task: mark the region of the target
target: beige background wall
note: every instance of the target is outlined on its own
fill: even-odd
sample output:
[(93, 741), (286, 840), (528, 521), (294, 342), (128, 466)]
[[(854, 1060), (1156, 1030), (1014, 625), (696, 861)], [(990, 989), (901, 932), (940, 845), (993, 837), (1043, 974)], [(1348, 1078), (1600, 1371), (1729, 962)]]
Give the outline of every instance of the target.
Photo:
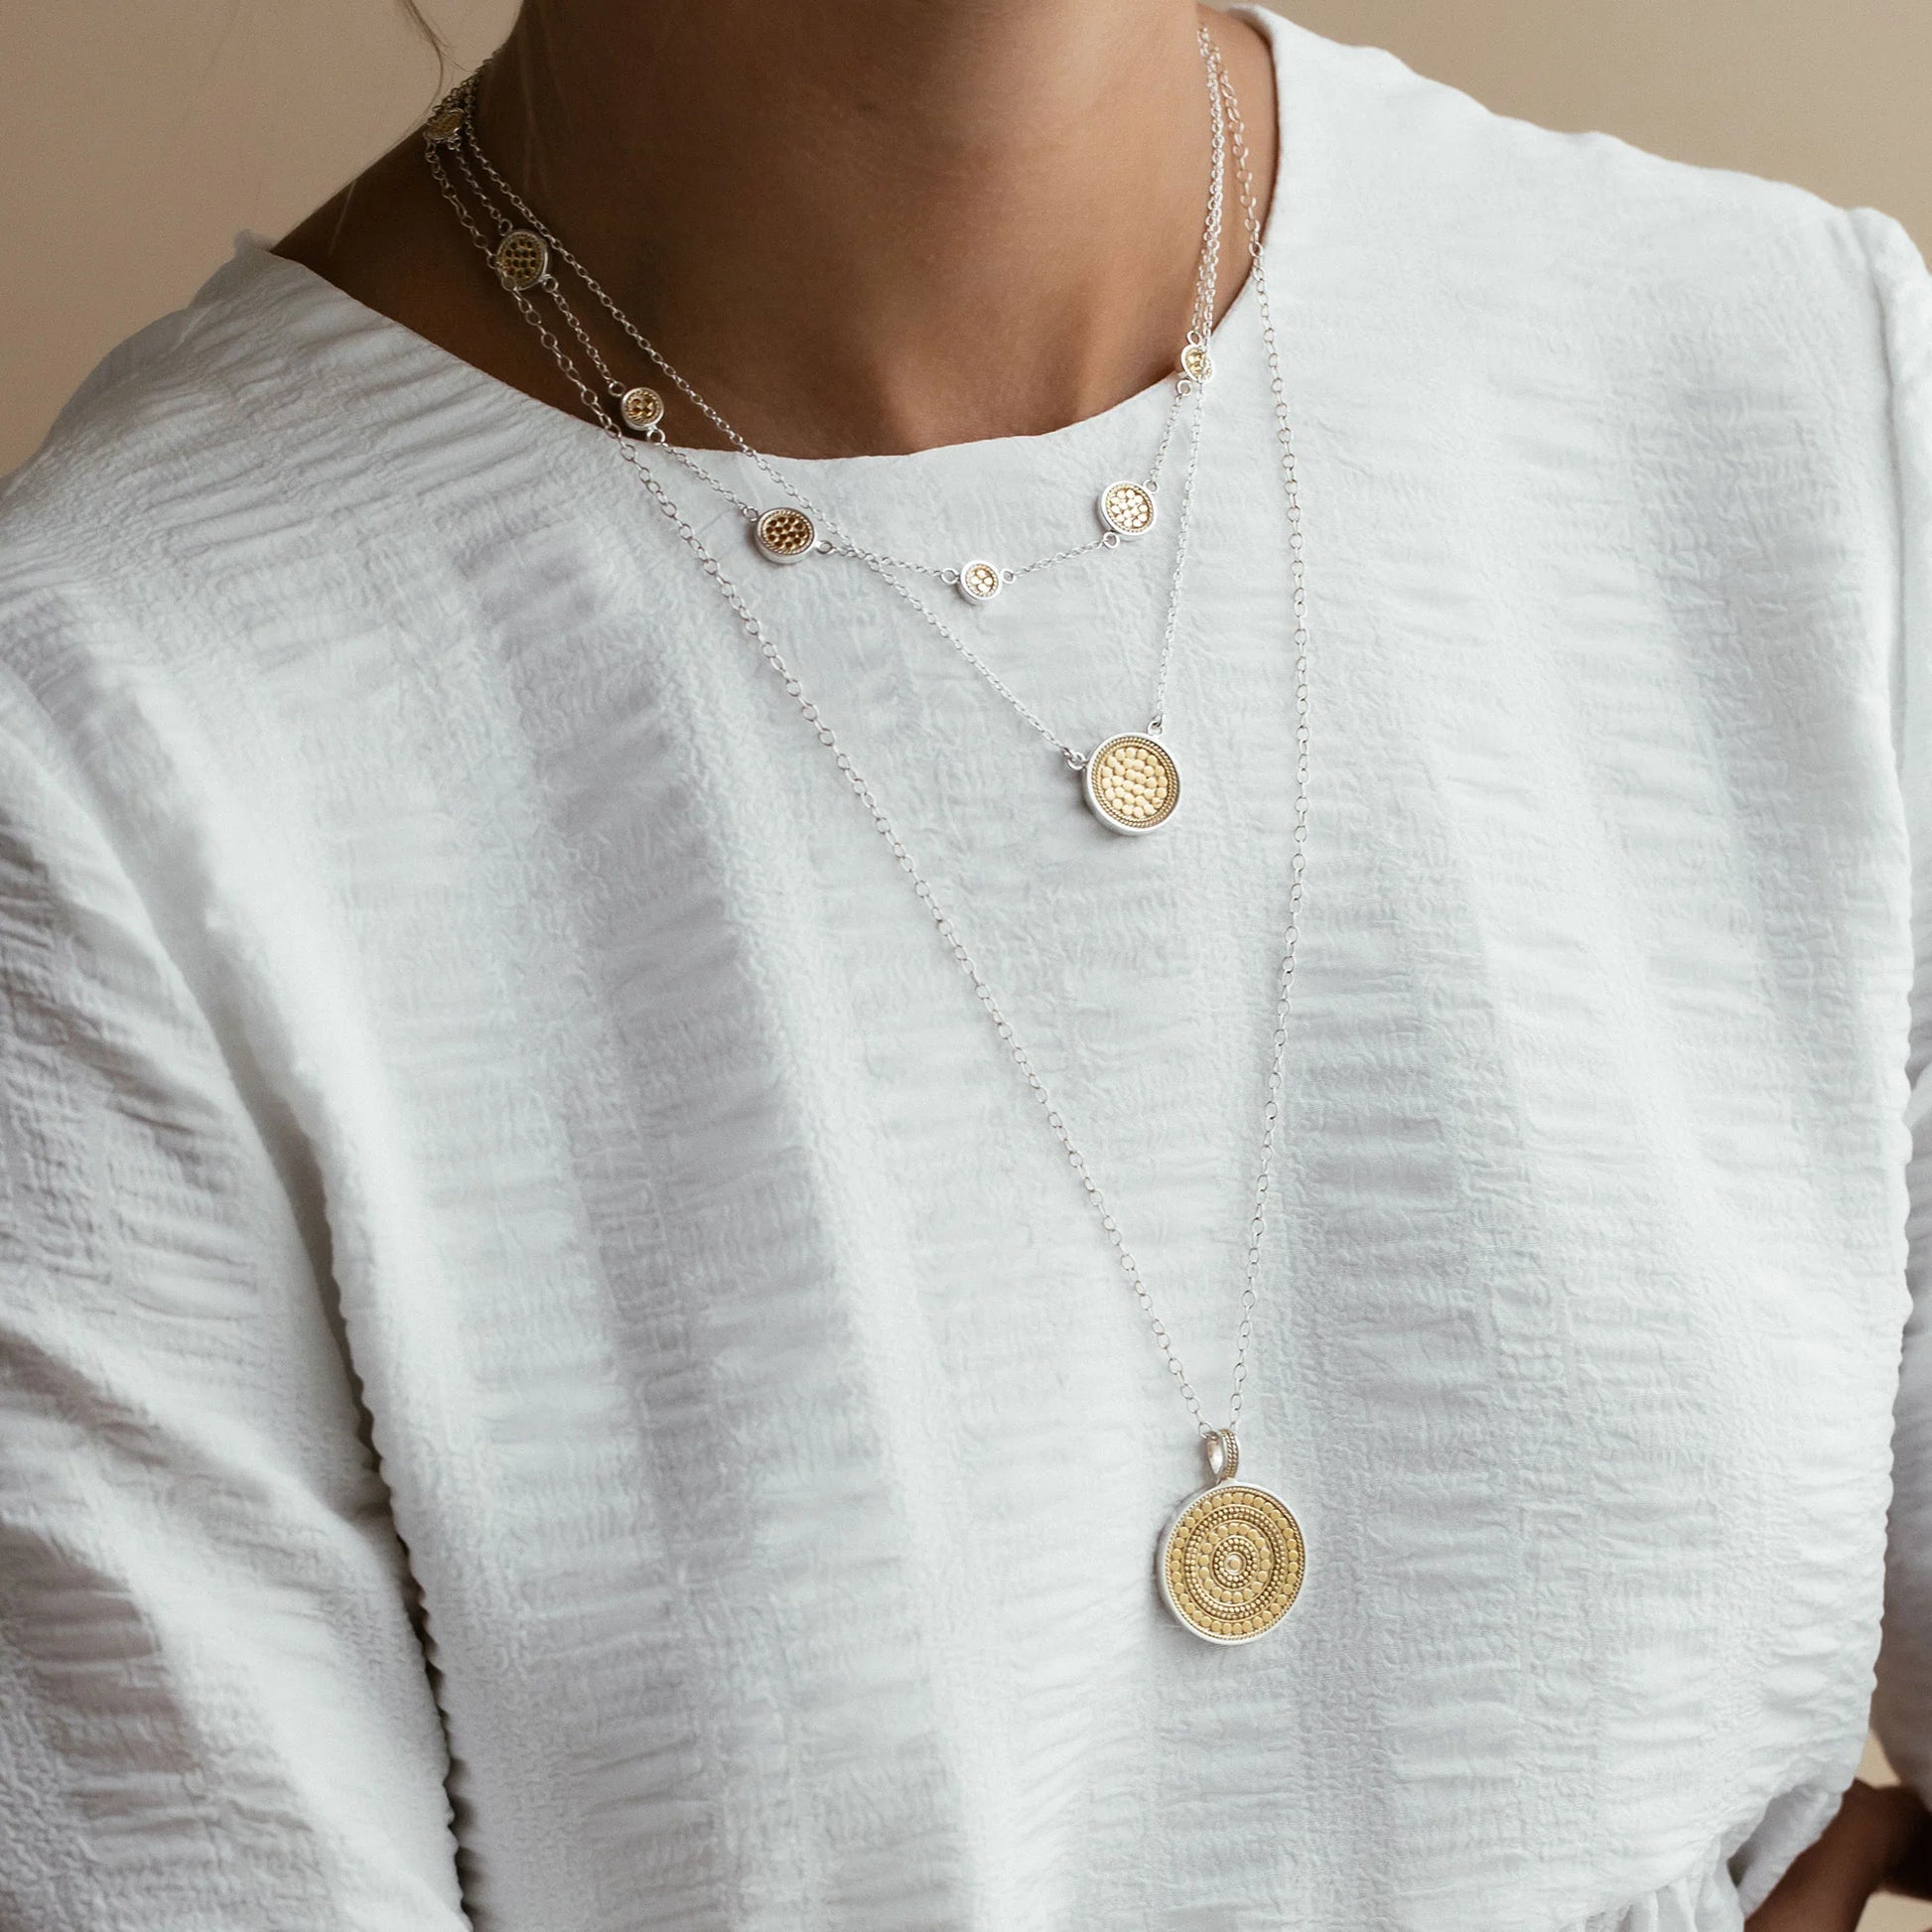
[[(145, 321), (181, 303), (225, 255), (237, 228), (279, 233), (409, 127), (438, 88), (437, 64), (385, 0), (7, 0), (0, 21), (0, 473), (28, 455), (65, 396), (104, 349)], [(1283, 9), (1318, 33), (1388, 46), (1421, 70), (1456, 83), (1497, 108), (1561, 127), (1605, 129), (1668, 155), (1792, 179), (1839, 203), (1869, 203), (1900, 216), (1932, 250), (1932, 119), (1923, 108), (1932, 69), (1932, 3), (1921, 0), (1289, 0)], [(507, 26), (515, 0), (425, 0), (461, 67), (485, 53)], [(1881, 1903), (1866, 1914), (1866, 1932), (1919, 1932), (1932, 1908)]]

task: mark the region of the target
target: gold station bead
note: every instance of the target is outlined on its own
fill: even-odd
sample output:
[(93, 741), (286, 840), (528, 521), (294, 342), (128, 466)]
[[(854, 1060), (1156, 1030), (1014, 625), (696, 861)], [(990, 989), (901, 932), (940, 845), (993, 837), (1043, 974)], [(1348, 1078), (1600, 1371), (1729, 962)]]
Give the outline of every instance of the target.
[(958, 578), (958, 587), (969, 600), (976, 603), (984, 603), (997, 596), (1004, 586), (1005, 578), (998, 567), (984, 560), (973, 560), (962, 566)]
[(620, 400), (620, 412), (626, 426), (636, 430), (647, 429), (656, 425), (663, 417), (665, 404), (661, 395), (651, 387), (639, 385), (626, 390)]
[(425, 138), (437, 144), (444, 144), (455, 140), (463, 130), (465, 115), (462, 103), (451, 101), (439, 106), (425, 123), (423, 129)]
[(1204, 383), (1212, 376), (1213, 368), (1211, 358), (1204, 345), (1190, 341), (1182, 349), (1180, 357), (1180, 367), (1183, 373), (1199, 383)]
[(763, 554), (774, 562), (794, 563), (809, 553), (817, 541), (816, 527), (811, 517), (801, 509), (787, 505), (764, 511), (754, 527), (755, 538)]
[(1156, 519), (1156, 506), (1153, 494), (1144, 484), (1128, 482), (1116, 482), (1103, 491), (1099, 500), (1099, 511), (1102, 519), (1111, 530), (1124, 538), (1143, 534), (1152, 528)]
[(510, 292), (523, 292), (542, 281), (548, 269), (549, 249), (542, 237), (528, 229), (513, 229), (504, 235), (493, 252), (492, 261), (499, 279)]

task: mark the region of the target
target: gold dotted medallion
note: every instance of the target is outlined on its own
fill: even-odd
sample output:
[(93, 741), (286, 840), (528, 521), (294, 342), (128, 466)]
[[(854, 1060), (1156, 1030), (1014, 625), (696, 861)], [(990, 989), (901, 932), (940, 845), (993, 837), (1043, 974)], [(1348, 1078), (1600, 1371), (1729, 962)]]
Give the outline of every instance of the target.
[(809, 553), (818, 539), (813, 519), (803, 510), (788, 505), (766, 510), (754, 525), (755, 538), (763, 554), (773, 562), (794, 563)]
[(1122, 481), (1108, 485), (1098, 499), (1099, 515), (1110, 530), (1122, 537), (1140, 536), (1154, 527), (1157, 511), (1154, 495), (1144, 484)]
[(528, 229), (513, 229), (504, 235), (494, 251), (491, 261), (504, 288), (512, 292), (522, 292), (538, 284), (547, 273), (549, 249), (542, 237)]
[(1109, 738), (1092, 755), (1085, 765), (1084, 786), (1088, 805), (1109, 829), (1131, 835), (1149, 833), (1171, 818), (1178, 803), (1180, 790), (1179, 770), (1170, 751), (1159, 741), (1145, 734), (1129, 733)]
[(1197, 383), (1205, 383), (1212, 376), (1213, 368), (1211, 358), (1204, 345), (1190, 340), (1183, 348), (1179, 359), (1182, 372)]
[(1176, 1618), (1199, 1637), (1224, 1645), (1252, 1641), (1278, 1624), (1297, 1598), (1306, 1573), (1306, 1545), (1298, 1523), (1286, 1504), (1270, 1491), (1244, 1482), (1224, 1480), (1199, 1493), (1176, 1513), (1161, 1543), (1156, 1567), (1164, 1599)]
[(998, 595), (1005, 583), (1005, 576), (998, 567), (988, 561), (975, 559), (962, 565), (958, 574), (957, 586), (963, 596), (975, 604), (985, 604)]
[(423, 126), (424, 137), (431, 142), (441, 145), (455, 140), (462, 131), (464, 124), (464, 109), (460, 102), (446, 102), (433, 113)]
[(663, 417), (665, 405), (662, 396), (652, 388), (639, 385), (626, 390), (620, 399), (619, 408), (624, 424), (634, 430), (645, 430), (655, 426)]

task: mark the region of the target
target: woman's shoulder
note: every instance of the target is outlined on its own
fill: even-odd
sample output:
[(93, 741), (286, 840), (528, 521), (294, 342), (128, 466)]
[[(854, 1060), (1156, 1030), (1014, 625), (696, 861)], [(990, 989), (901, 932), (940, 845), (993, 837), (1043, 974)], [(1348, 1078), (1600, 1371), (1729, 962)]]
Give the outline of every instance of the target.
[(66, 404), (38, 452), (0, 485), (0, 663), (14, 668), (115, 653), (209, 680), (287, 670), (309, 640), (326, 641), (383, 622), (407, 625), (416, 607), (434, 607), (463, 553), (523, 507), (557, 452), (509, 422), (488, 380), (249, 236), (186, 307), (153, 323), (110, 351)]
[(0, 646), (11, 645), (39, 608), (93, 609), (163, 623), (182, 601), (207, 611), (210, 593), (233, 582), (250, 560), (273, 569), (289, 593), (298, 592), (305, 569), (323, 562), (322, 548), (300, 541), (301, 527), (322, 490), (354, 465), (341, 432), (321, 437), (302, 371), (307, 363), (341, 359), (342, 342), (330, 345), (330, 311), (301, 276), (249, 238), (184, 308), (154, 321), (109, 351), (65, 404), (38, 451), (0, 485)]
[(1869, 334), (1870, 296), (1925, 273), (1916, 250), (1898, 222), (1869, 208), (1844, 208), (1799, 186), (1741, 171), (1664, 157), (1607, 132), (1560, 130), (1492, 109), (1449, 83), (1421, 75), (1385, 49), (1339, 43), (1278, 18), (1268, 22), (1281, 91), (1285, 146), (1282, 193), (1319, 198), (1324, 240), (1397, 259), (1414, 281), (1449, 287), (1486, 286), (1495, 302), (1586, 297), (1635, 335), (1667, 332), (1689, 311), (1731, 310), (1779, 332), (1827, 336), (1849, 328)]

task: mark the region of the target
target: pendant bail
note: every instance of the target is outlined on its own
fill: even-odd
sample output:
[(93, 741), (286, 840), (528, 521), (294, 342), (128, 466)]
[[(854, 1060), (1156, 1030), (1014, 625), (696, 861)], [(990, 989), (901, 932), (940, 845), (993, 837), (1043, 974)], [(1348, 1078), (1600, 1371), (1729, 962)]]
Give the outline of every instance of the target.
[(1216, 1484), (1232, 1481), (1238, 1471), (1240, 1456), (1234, 1430), (1230, 1428), (1209, 1431), (1204, 1440), (1211, 1479)]

